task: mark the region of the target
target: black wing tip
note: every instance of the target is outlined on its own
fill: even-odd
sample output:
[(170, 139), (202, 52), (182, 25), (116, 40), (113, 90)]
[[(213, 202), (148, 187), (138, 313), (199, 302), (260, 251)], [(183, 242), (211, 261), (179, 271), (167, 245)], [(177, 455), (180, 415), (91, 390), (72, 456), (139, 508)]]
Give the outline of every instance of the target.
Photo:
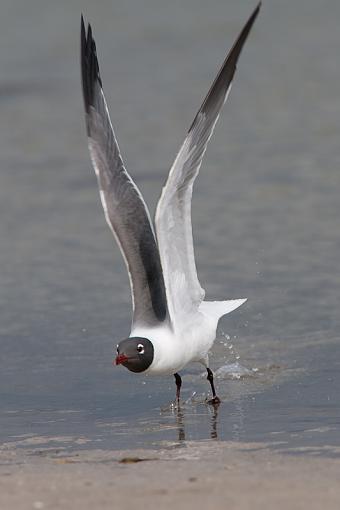
[(252, 25), (256, 18), (262, 6), (262, 0), (260, 0), (258, 3), (250, 16), (246, 25), (249, 23), (251, 25)]
[(242, 50), (244, 44), (255, 21), (259, 13), (262, 4), (261, 0), (254, 10), (246, 23), (241, 31), (232, 48), (228, 56), (227, 60), (230, 60), (236, 66), (237, 61)]
[(262, 2), (260, 1), (250, 16), (237, 38), (222, 65), (210, 89), (192, 123), (188, 131), (189, 133), (194, 127), (199, 114), (207, 110), (221, 90), (222, 90), (226, 93), (233, 79), (239, 57), (245, 42), (261, 8)]
[(258, 13), (261, 8), (262, 4), (262, 0), (260, 0), (257, 5), (254, 11), (255, 16), (257, 16)]
[(84, 18), (81, 13), (81, 68), (82, 80), (84, 103), (86, 112), (88, 113), (90, 106), (94, 106), (95, 89), (97, 82), (102, 88), (102, 83), (99, 70), (99, 66), (97, 57), (95, 40), (92, 35), (92, 27), (88, 22), (87, 33), (86, 32)]

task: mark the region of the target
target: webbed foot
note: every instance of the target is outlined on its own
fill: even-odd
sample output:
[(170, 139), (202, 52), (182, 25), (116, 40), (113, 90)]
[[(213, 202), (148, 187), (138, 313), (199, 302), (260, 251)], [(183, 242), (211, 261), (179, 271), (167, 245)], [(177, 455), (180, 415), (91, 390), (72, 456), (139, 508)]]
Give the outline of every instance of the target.
[(217, 407), (221, 404), (221, 402), (220, 398), (216, 395), (211, 399), (207, 400), (207, 404), (211, 405), (216, 408)]

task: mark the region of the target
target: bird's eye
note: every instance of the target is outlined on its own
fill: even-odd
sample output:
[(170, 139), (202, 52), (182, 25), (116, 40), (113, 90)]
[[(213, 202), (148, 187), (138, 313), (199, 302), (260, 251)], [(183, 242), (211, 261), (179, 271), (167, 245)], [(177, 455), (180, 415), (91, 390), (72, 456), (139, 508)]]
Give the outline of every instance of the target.
[(119, 345), (117, 343), (117, 352), (119, 355)]
[(143, 354), (144, 354), (144, 348), (143, 344), (138, 344), (137, 349), (138, 353)]

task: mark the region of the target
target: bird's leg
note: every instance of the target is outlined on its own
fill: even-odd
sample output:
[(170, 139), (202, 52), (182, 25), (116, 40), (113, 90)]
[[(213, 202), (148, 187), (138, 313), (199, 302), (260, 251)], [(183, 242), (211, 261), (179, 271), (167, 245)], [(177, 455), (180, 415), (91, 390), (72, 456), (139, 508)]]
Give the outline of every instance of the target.
[(219, 405), (221, 401), (220, 400), (218, 396), (216, 394), (215, 388), (214, 386), (213, 373), (210, 368), (207, 367), (207, 371), (208, 375), (207, 376), (207, 380), (210, 382), (213, 398), (207, 402), (214, 405)]
[(178, 404), (179, 404), (180, 396), (180, 392), (182, 381), (182, 380), (179, 374), (177, 373), (174, 374), (177, 389), (176, 390), (176, 399)]

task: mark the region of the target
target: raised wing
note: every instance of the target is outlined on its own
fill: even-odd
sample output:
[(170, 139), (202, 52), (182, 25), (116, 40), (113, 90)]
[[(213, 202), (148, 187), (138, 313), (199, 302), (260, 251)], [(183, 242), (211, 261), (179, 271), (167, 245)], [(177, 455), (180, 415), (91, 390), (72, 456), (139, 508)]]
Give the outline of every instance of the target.
[(174, 162), (158, 203), (155, 217), (156, 231), (167, 292), (170, 313), (174, 318), (193, 309), (197, 309), (204, 297), (205, 293), (199, 282), (195, 263), (191, 219), (191, 200), (194, 181), (198, 174), (207, 145), (219, 116), (222, 107), (229, 93), (240, 53), (260, 9), (259, 3), (238, 37), (222, 66), (212, 86), (194, 120), (189, 130), (186, 138)]
[(96, 52), (96, 47), (90, 24), (86, 35), (83, 17), (81, 23), (81, 63), (82, 79), (89, 149), (93, 166), (98, 180), (100, 195), (107, 223), (115, 236), (126, 263), (130, 279), (133, 304), (133, 324), (152, 326), (169, 319), (167, 308), (166, 294), (159, 253), (147, 207), (138, 189), (125, 169), (112, 126), (103, 92)]

